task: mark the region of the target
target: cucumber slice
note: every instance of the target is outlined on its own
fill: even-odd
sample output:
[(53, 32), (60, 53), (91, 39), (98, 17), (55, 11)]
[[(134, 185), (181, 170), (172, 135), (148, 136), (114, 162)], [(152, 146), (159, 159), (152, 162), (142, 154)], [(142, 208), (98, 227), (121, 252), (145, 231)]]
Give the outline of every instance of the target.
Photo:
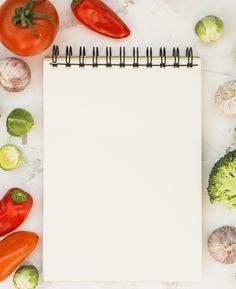
[(0, 148), (0, 167), (5, 170), (11, 170), (15, 169), (19, 167), (22, 161), (22, 155), (20, 151), (16, 146), (12, 145), (6, 145)]

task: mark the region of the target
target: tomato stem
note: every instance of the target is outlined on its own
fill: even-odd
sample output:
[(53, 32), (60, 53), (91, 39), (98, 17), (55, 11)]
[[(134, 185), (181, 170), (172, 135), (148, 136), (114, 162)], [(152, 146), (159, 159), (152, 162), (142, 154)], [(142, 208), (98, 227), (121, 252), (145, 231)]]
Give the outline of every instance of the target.
[(12, 18), (12, 22), (13, 24), (21, 27), (24, 28), (28, 27), (34, 36), (36, 37), (36, 36), (35, 32), (33, 28), (34, 22), (33, 24), (32, 19), (43, 19), (41, 18), (48, 20), (54, 25), (56, 25), (54, 21), (51, 16), (44, 13), (39, 13), (41, 12), (35, 13), (33, 13), (32, 10), (35, 4), (37, 4), (37, 0), (31, 0), (24, 5), (24, 6), (16, 8), (15, 11), (15, 16)]

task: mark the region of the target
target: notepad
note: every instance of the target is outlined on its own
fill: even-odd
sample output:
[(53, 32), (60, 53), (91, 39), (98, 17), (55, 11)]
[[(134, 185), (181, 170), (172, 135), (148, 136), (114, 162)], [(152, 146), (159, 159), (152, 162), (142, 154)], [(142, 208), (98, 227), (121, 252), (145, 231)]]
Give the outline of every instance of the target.
[(201, 60), (189, 54), (182, 59), (177, 52), (171, 57), (166, 57), (166, 53), (155, 56), (153, 50), (135, 53), (127, 48), (125, 55), (122, 49), (115, 58), (108, 50), (102, 57), (95, 50), (88, 52), (75, 55), (67, 48), (66, 56), (60, 56), (54, 47), (53, 57), (46, 58), (44, 62), (44, 217), (43, 240), (43, 273), (45, 281), (73, 281), (84, 282), (129, 281), (144, 282), (167, 281), (198, 281), (201, 277), (201, 118)]

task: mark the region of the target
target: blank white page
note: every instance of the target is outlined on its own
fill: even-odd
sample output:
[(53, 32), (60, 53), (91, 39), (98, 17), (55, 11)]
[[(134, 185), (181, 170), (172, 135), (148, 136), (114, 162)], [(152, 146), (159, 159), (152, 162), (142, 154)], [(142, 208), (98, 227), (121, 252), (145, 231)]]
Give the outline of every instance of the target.
[(201, 275), (201, 75), (200, 60), (195, 60), (200, 66), (190, 68), (128, 67), (124, 68), (88, 67), (83, 68), (59, 66), (54, 69), (46, 58), (44, 65), (44, 214), (43, 266), (44, 280), (50, 281), (198, 281)]

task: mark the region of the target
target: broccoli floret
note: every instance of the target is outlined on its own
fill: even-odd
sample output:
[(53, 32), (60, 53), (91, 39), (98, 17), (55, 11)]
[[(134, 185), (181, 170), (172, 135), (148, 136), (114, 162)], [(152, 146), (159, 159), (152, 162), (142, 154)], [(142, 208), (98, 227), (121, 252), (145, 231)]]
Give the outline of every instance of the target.
[(209, 184), (207, 188), (211, 203), (219, 202), (223, 202), (227, 203), (229, 208), (236, 208), (236, 150), (229, 152), (216, 163), (213, 168), (209, 177)]
[(37, 287), (39, 278), (39, 273), (36, 267), (32, 266), (23, 266), (18, 269), (15, 273), (13, 277), (13, 281), (16, 289), (34, 289)]

